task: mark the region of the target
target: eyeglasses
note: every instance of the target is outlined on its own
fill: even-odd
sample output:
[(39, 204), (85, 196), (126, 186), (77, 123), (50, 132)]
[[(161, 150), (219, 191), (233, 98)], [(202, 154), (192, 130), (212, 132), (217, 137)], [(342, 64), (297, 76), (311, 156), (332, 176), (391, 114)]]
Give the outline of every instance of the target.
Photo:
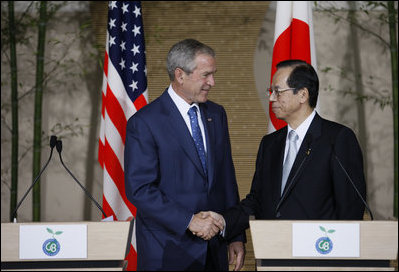
[(283, 89), (275, 88), (270, 87), (269, 89), (268, 87), (268, 91), (267, 93), (270, 98), (273, 95), (275, 95), (275, 97), (279, 98), (281, 94), (287, 91), (291, 90), (295, 90), (297, 88), (287, 88)]

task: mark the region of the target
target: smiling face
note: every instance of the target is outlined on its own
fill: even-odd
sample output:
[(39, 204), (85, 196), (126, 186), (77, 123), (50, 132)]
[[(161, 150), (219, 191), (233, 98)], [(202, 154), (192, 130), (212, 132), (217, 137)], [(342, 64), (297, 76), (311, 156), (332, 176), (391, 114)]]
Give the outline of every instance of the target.
[(188, 74), (178, 67), (175, 71), (175, 80), (178, 86), (174, 86), (176, 93), (183, 98), (186, 102), (190, 104), (195, 103), (202, 103), (206, 102), (208, 98), (208, 94), (210, 90), (215, 84), (214, 76), (216, 72), (216, 63), (215, 58), (209, 55), (205, 54), (199, 54), (194, 58), (195, 68), (193, 72)]

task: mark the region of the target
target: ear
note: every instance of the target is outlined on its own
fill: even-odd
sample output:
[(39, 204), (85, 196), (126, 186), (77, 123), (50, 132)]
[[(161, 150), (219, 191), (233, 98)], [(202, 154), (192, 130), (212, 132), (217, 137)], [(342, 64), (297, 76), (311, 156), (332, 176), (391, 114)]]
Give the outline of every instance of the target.
[(175, 82), (176, 80), (179, 84), (183, 84), (184, 75), (185, 75), (184, 71), (180, 68), (176, 68), (174, 72), (175, 76)]
[(309, 99), (309, 92), (307, 88), (306, 87), (301, 89), (299, 94), (300, 96), (300, 102), (303, 103), (307, 103)]

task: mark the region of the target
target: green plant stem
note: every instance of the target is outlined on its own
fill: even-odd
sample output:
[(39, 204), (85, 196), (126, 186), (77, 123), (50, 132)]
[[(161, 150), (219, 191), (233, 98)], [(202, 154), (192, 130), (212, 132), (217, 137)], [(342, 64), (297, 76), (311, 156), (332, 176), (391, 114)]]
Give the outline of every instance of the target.
[(397, 43), (396, 16), (397, 12), (395, 9), (395, 1), (387, 1), (389, 17), (390, 43), (391, 61), (392, 81), (393, 103), (393, 115), (394, 137), (394, 217), (398, 219), (398, 64)]
[[(45, 37), (47, 18), (47, 1), (40, 1), (40, 15), (38, 27), (38, 48), (37, 53), (36, 76), (36, 83), (34, 119), (34, 138), (33, 143), (34, 147), (33, 154), (33, 175), (32, 180), (37, 176), (40, 171), (41, 159), (41, 145), (42, 123), (42, 108), (43, 86), (44, 63), (45, 41)], [(33, 189), (33, 221), (40, 221), (40, 204), (41, 200), (40, 195), (40, 179)]]
[(10, 204), (10, 221), (13, 222), (13, 213), (16, 207), (17, 200), (18, 184), (18, 141), (19, 137), (18, 130), (18, 99), (17, 68), (16, 45), (15, 32), (16, 24), (15, 26), (14, 9), (14, 4), (13, 0), (8, 2), (9, 24), (10, 50), (10, 59), (11, 81), (11, 98), (12, 120), (12, 131), (11, 129), (12, 137), (11, 160), (11, 181)]

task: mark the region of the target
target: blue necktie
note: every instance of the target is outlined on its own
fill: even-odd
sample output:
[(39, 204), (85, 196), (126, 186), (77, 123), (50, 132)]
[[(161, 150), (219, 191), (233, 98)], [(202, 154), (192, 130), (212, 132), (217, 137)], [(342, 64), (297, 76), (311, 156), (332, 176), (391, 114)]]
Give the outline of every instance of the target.
[(201, 130), (198, 123), (197, 110), (197, 108), (198, 107), (194, 106), (189, 109), (188, 114), (190, 117), (190, 121), (192, 132), (192, 136), (194, 140), (197, 151), (200, 158), (205, 175), (207, 175), (206, 157), (203, 140)]

